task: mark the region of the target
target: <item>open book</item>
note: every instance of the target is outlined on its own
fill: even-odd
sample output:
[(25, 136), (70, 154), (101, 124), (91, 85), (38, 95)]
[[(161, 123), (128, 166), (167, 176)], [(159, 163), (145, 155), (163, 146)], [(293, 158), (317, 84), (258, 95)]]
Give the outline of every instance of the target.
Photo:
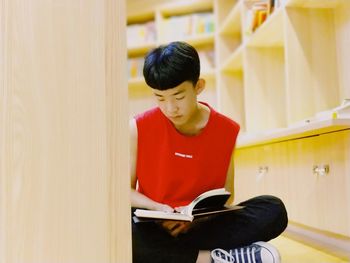
[(213, 214), (221, 213), (238, 209), (242, 208), (242, 206), (232, 206), (224, 205), (231, 195), (231, 194), (223, 188), (218, 189), (210, 190), (201, 194), (196, 198), (189, 204), (182, 209), (181, 212), (167, 212), (151, 210), (140, 209), (136, 209), (134, 213), (138, 218), (145, 218), (164, 219), (173, 220), (192, 221), (196, 217), (205, 216)]

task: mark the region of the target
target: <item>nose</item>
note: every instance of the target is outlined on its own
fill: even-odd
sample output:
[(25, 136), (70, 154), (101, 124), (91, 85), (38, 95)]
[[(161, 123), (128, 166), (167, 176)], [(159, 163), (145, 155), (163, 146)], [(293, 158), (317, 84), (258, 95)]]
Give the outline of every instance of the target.
[(173, 101), (168, 101), (166, 105), (166, 110), (169, 115), (173, 115), (174, 114), (178, 111), (178, 107), (176, 103)]

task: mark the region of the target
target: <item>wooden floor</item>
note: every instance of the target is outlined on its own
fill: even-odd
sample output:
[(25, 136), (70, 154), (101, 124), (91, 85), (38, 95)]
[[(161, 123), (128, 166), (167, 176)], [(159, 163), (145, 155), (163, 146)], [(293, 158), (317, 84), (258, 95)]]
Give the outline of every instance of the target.
[(284, 236), (281, 236), (269, 242), (276, 246), (280, 252), (282, 259), (282, 263), (341, 263), (350, 262), (350, 260), (345, 258), (341, 258), (330, 254), (299, 242), (293, 240)]

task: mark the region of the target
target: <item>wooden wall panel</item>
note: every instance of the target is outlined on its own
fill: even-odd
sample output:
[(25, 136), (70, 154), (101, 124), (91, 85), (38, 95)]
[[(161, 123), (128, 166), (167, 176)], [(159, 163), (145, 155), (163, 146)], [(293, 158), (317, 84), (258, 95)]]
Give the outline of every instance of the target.
[(0, 0), (0, 103), (0, 158), (0, 262), (8, 263), (17, 262), (76, 262), (129, 262), (131, 257), (129, 205), (127, 101), (125, 26), (125, 5), (123, 0), (91, 0), (87, 1), (67, 0), (54, 1), (36, 0)]
[(131, 262), (131, 241), (130, 208), (130, 187), (129, 164), (129, 119), (128, 108), (127, 63), (126, 30), (126, 1), (122, 0), (104, 0), (107, 4), (105, 8), (106, 14), (106, 51), (105, 55), (106, 75), (106, 91), (105, 95), (107, 99), (106, 109), (107, 109), (107, 167), (109, 183), (109, 225), (110, 241), (109, 245), (110, 251), (110, 262)]

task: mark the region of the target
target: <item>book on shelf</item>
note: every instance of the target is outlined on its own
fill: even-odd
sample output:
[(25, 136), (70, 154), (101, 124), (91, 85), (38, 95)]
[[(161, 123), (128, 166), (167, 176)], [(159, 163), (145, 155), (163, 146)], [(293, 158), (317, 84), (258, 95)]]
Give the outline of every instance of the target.
[(137, 209), (134, 213), (136, 217), (134, 220), (136, 222), (141, 221), (142, 223), (142, 218), (166, 220), (193, 221), (197, 217), (209, 216), (212, 215), (231, 211), (243, 208), (242, 206), (232, 205), (225, 205), (231, 194), (223, 188), (217, 188), (219, 189), (210, 190), (203, 193), (194, 199), (191, 203), (186, 206), (182, 207), (180, 212), (167, 212), (151, 210), (141, 209)]
[(145, 45), (151, 43), (155, 43), (157, 38), (155, 21), (150, 21), (140, 24), (132, 24), (127, 26), (127, 46), (130, 47)]
[(203, 13), (198, 13), (187, 15), (174, 16), (167, 18), (163, 19), (161, 26), (161, 35), (162, 41), (184, 40), (185, 39), (199, 36), (204, 34), (213, 33), (215, 29), (214, 26), (214, 17), (212, 12), (201, 12)]
[(142, 57), (138, 57), (134, 58), (130, 58), (127, 60), (128, 66), (128, 75), (129, 79), (131, 79), (144, 76), (143, 75), (143, 70), (144, 58)]
[(246, 0), (245, 2), (247, 9), (245, 22), (245, 32), (248, 34), (252, 34), (259, 27), (265, 22), (269, 15), (271, 15), (274, 11), (275, 10), (280, 7), (281, 4), (280, 0)]

